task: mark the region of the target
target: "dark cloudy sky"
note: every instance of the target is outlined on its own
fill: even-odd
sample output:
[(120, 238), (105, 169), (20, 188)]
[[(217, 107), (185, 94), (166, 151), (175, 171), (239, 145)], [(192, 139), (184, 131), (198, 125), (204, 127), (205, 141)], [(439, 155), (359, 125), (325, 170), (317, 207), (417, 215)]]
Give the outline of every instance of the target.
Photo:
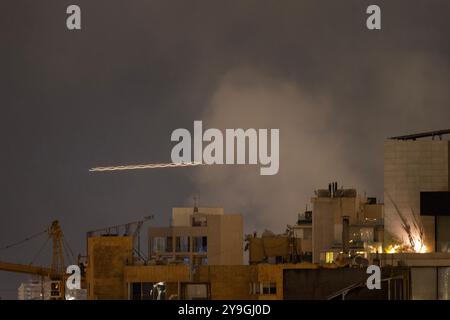
[[(85, 252), (85, 231), (100, 227), (135, 220), (152, 213), (156, 216), (155, 224), (167, 224), (172, 206), (192, 205), (191, 196), (199, 193), (202, 206), (224, 206), (227, 212), (244, 213), (246, 231), (270, 229), (279, 232), (301, 212), (316, 188), (323, 187), (332, 179), (382, 199), (383, 140), (389, 136), (450, 127), (450, 1), (388, 1), (246, 0), (240, 1), (98, 0), (94, 1), (4, 0), (0, 3), (0, 246), (19, 240), (45, 228), (54, 219), (60, 220), (67, 238), (75, 252)], [(280, 128), (280, 174), (268, 177), (259, 176), (259, 167), (228, 166), (95, 174), (87, 172), (91, 166), (170, 161), (170, 133), (177, 128), (192, 128), (193, 120), (204, 120), (204, 127), (229, 128)], [(40, 240), (11, 250), (0, 250), (0, 260), (29, 263), (44, 241)], [(0, 297), (15, 298), (18, 282), (28, 277), (0, 272)], [(370, 31), (365, 28), (365, 8), (374, 2), (382, 7), (382, 31)], [(82, 8), (82, 31), (72, 32), (65, 28), (66, 7), (74, 2)], [(50, 246), (36, 263), (50, 264)]]

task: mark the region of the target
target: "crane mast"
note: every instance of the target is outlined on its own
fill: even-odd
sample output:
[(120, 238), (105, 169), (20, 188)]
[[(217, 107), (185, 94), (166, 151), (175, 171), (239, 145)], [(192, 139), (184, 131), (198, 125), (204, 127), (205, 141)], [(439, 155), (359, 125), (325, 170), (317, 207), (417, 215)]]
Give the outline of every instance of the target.
[(68, 246), (65, 242), (63, 233), (58, 220), (54, 220), (46, 231), (11, 245), (4, 247), (0, 249), (8, 249), (33, 239), (43, 233), (47, 233), (48, 240), (52, 239), (52, 256), (51, 267), (35, 266), (31, 264), (22, 264), (0, 261), (0, 270), (4, 271), (36, 275), (40, 276), (43, 281), (44, 276), (51, 280), (50, 287), (50, 298), (54, 300), (64, 299), (65, 295), (65, 281), (66, 277), (65, 270), (66, 266), (64, 256), (64, 250), (69, 250), (72, 255), (73, 254)]

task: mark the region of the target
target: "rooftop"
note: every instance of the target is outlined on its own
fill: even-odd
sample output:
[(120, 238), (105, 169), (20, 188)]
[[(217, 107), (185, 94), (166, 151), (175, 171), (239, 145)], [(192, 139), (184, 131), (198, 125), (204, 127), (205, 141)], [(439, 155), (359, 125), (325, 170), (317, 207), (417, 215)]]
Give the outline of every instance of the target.
[(435, 137), (438, 137), (440, 141), (441, 139), (442, 141), (442, 136), (445, 135), (450, 134), (450, 129), (444, 129), (446, 130), (441, 130), (425, 132), (407, 135), (391, 137), (388, 139), (395, 140), (415, 140), (421, 138), (431, 137), (434, 140)]

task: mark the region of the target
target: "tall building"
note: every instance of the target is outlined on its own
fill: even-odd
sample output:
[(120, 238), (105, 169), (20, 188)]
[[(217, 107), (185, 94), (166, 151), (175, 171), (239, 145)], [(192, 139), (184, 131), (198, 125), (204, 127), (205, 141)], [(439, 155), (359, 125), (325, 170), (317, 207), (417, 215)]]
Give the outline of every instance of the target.
[(384, 216), (383, 204), (377, 203), (376, 198), (369, 198), (364, 196), (358, 195), (355, 189), (348, 189), (338, 188), (337, 183), (331, 183), (328, 189), (320, 189), (316, 191), (316, 196), (311, 199), (313, 207), (312, 214), (312, 241), (313, 263), (333, 263), (336, 258), (342, 251), (345, 255), (354, 256), (358, 254), (364, 255), (367, 253), (381, 253), (383, 240), (383, 214)]
[(242, 215), (238, 214), (224, 214), (223, 208), (193, 208), (173, 208), (171, 226), (167, 227), (149, 227), (149, 257), (157, 263), (180, 263), (194, 265), (239, 265), (243, 263), (243, 222)]
[(123, 271), (126, 265), (134, 265), (134, 260), (133, 253), (134, 249), (133, 246), (134, 240), (132, 236), (121, 236), (107, 235), (105, 236), (90, 236), (87, 240), (87, 265), (86, 272), (87, 294), (89, 300), (116, 300), (125, 299), (126, 297), (123, 291)]
[(439, 215), (433, 216), (422, 215), (420, 205), (421, 193), (449, 191), (450, 170), (449, 169), (450, 145), (448, 140), (442, 140), (440, 134), (450, 133), (450, 129), (446, 131), (417, 134), (391, 138), (385, 141), (384, 148), (384, 185), (386, 242), (397, 243), (397, 247), (404, 247), (417, 252), (449, 252), (450, 230), (450, 216)]

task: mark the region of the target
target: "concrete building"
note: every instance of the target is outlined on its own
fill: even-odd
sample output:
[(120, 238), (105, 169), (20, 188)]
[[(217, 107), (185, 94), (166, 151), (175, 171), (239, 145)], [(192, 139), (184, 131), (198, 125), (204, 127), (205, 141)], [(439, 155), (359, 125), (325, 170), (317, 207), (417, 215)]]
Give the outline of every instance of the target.
[(146, 265), (133, 258), (133, 236), (99, 236), (88, 238), (88, 261), (86, 281), (90, 299), (220, 299), (255, 300), (278, 299), (361, 299), (450, 299), (450, 254), (445, 253), (399, 254), (376, 254), (377, 262), (382, 267), (382, 290), (367, 290), (366, 284), (367, 274), (364, 265), (354, 264), (351, 268), (335, 263), (314, 264), (305, 262), (299, 263), (259, 263), (248, 265), (194, 265), (180, 264)]
[(99, 299), (110, 300), (121, 300), (126, 299), (126, 286), (124, 283), (123, 274), (125, 266), (134, 264), (133, 257), (133, 244), (134, 240), (132, 236), (97, 236), (88, 238), (88, 250), (86, 274), (87, 292), (89, 300), (95, 300)]
[(312, 213), (312, 241), (313, 263), (333, 263), (339, 254), (343, 253), (347, 256), (354, 256), (358, 254), (366, 256), (367, 253), (381, 253), (383, 240), (383, 217), (384, 215), (383, 204), (377, 203), (376, 199), (358, 195), (355, 189), (348, 189), (338, 188), (337, 183), (331, 183), (328, 189), (321, 189), (316, 191), (316, 196), (311, 199), (313, 208)]
[(27, 282), (21, 283), (18, 289), (18, 300), (50, 300), (50, 280), (42, 280), (38, 278), (34, 279), (34, 277)]
[[(149, 266), (127, 266), (124, 270), (124, 280), (127, 284), (127, 299), (138, 300), (153, 299), (157, 298), (190, 300), (195, 299), (230, 300), (271, 300), (294, 299), (327, 299), (334, 296), (339, 296), (342, 289), (353, 287), (357, 290), (345, 294), (347, 299), (389, 299), (389, 294), (391, 299), (409, 299), (410, 288), (408, 268), (398, 267), (393, 268), (389, 267), (383, 269), (383, 290), (368, 290), (366, 286), (367, 274), (364, 268), (340, 268), (334, 267), (324, 268), (308, 263), (298, 263), (294, 264), (261, 264), (234, 266), (211, 266), (201, 265), (196, 269), (193, 277), (189, 266), (181, 265)], [(394, 276), (396, 279), (388, 280)], [(390, 281), (391, 287), (387, 285)]]
[(267, 230), (259, 238), (255, 234), (246, 236), (250, 264), (263, 263), (284, 263), (311, 262), (320, 264), (333, 263), (340, 256), (348, 258), (359, 256), (367, 260), (369, 253), (383, 253), (383, 244), (384, 230), (383, 226), (384, 208), (383, 204), (377, 203), (376, 199), (358, 195), (355, 189), (338, 189), (337, 183), (331, 183), (328, 189), (321, 189), (316, 191), (316, 196), (311, 199), (313, 210), (299, 214), (297, 223), (293, 226), (288, 225), (285, 234), (275, 234)]
[(66, 288), (65, 293), (66, 300), (88, 300), (88, 294), (87, 289), (70, 289)]
[(450, 300), (450, 253), (415, 253), (409, 252), (403, 253), (383, 254), (379, 256), (379, 261), (381, 266), (402, 266), (409, 268), (410, 288), (410, 299), (415, 300)]
[(275, 234), (269, 230), (264, 231), (259, 238), (256, 233), (246, 236), (246, 247), (249, 251), (249, 264), (268, 263), (274, 264), (282, 263), (312, 262), (312, 211), (305, 211), (305, 213), (298, 215), (298, 219), (296, 224), (292, 226), (288, 225), (285, 233), (281, 234)]
[[(435, 140), (437, 133), (426, 133), (392, 138), (384, 142), (384, 184), (386, 241), (391, 244), (396, 244), (397, 250), (408, 250), (418, 252), (450, 252), (450, 216), (427, 216), (421, 215), (420, 204), (421, 193), (428, 192), (449, 191), (450, 172), (449, 167), (450, 149), (449, 140)], [(406, 221), (406, 228), (402, 226)]]
[(293, 226), (291, 228), (294, 238), (297, 239), (297, 245), (294, 251), (301, 258), (298, 260), (303, 261), (312, 262), (312, 211), (307, 210), (303, 213), (298, 215), (297, 223)]
[(223, 208), (173, 208), (171, 226), (169, 227), (151, 227), (148, 229), (149, 239), (149, 258), (158, 264), (171, 263), (179, 263), (195, 265), (239, 265), (243, 264), (243, 222), (242, 215), (238, 214), (224, 214)]
[[(448, 300), (450, 296), (450, 201), (449, 193), (450, 171), (449, 161), (450, 157), (450, 141), (441, 139), (443, 135), (450, 134), (450, 129), (390, 138), (384, 142), (384, 186), (385, 208), (385, 245), (393, 253), (384, 257), (382, 263), (386, 263), (406, 265), (410, 267), (411, 281), (415, 284), (412, 288), (411, 299), (433, 299)], [(425, 205), (426, 201), (432, 207), (431, 212)], [(427, 198), (431, 196), (431, 201)], [(444, 195), (443, 199), (440, 194)]]
[(262, 263), (250, 265), (203, 265), (193, 266), (182, 264), (144, 265), (131, 262), (133, 237), (91, 237), (88, 242), (89, 262), (87, 270), (87, 283), (90, 299), (131, 299), (135, 300), (156, 299), (225, 299), (248, 300), (287, 299), (353, 299), (450, 299), (450, 255), (445, 253), (403, 254), (379, 254), (379, 261), (382, 271), (382, 290), (367, 290), (366, 283), (367, 278), (366, 267), (340, 267), (336, 264), (286, 263), (274, 264)]

